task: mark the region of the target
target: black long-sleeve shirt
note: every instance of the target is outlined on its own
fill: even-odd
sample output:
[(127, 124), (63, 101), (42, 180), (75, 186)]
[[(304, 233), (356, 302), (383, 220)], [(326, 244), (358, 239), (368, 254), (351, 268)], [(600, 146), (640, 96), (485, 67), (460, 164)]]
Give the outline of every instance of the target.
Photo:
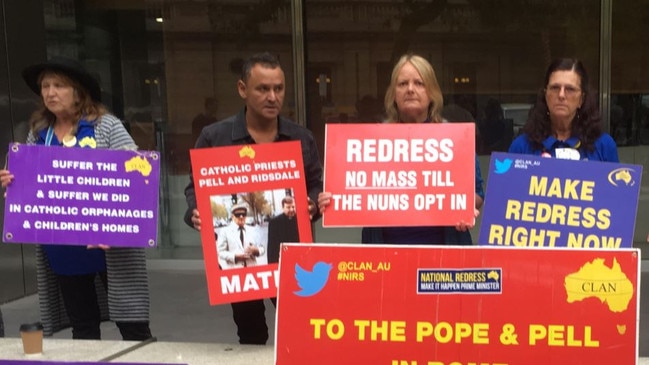
[[(309, 130), (291, 120), (280, 116), (278, 120), (278, 129), (275, 142), (300, 140), (301, 144), (307, 195), (312, 201), (317, 202), (319, 194), (322, 190), (323, 185), (322, 180), (323, 171), (314, 137)], [(252, 144), (256, 143), (247, 130), (245, 118), (245, 107), (239, 113), (223, 120), (209, 125), (202, 130), (195, 144), (195, 148), (205, 148)], [(193, 227), (191, 219), (193, 210), (197, 208), (194, 184), (192, 175), (190, 172), (190, 181), (185, 190), (185, 194), (188, 207), (184, 217), (185, 223)], [(319, 212), (313, 216), (314, 220), (319, 217)]]

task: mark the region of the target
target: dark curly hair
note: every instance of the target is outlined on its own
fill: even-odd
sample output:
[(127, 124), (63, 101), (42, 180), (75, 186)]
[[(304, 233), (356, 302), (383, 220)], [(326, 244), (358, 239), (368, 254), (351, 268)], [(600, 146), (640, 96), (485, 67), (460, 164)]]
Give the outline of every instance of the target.
[(580, 108), (579, 107), (571, 125), (571, 135), (580, 137), (581, 147), (589, 151), (594, 151), (594, 144), (597, 139), (602, 134), (601, 121), (595, 93), (590, 88), (588, 75), (581, 61), (576, 59), (564, 58), (555, 60), (551, 63), (546, 72), (544, 82), (544, 87), (539, 90), (535, 106), (530, 110), (527, 121), (522, 130), (531, 142), (535, 149), (542, 149), (542, 143), (545, 139), (553, 134), (548, 108), (545, 96), (547, 87), (551, 74), (557, 71), (574, 71), (580, 76), (581, 82), (580, 87), (582, 91), (584, 100)]

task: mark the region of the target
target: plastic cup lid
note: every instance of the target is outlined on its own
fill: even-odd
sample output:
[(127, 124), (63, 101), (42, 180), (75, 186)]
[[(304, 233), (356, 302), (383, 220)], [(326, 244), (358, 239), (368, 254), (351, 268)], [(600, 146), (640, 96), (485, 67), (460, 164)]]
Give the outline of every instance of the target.
[(21, 333), (22, 332), (34, 331), (43, 330), (43, 326), (41, 322), (34, 322), (36, 323), (31, 323), (21, 324), (20, 329)]

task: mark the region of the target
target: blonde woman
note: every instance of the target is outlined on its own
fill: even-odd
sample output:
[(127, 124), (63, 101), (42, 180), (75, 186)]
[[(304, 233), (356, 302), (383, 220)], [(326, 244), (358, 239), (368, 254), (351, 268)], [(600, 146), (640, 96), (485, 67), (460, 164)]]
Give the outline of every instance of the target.
[[(443, 104), (443, 97), (432, 66), (427, 60), (420, 56), (412, 54), (406, 54), (400, 58), (393, 68), (390, 84), (386, 92), (384, 101), (387, 118), (386, 123), (445, 123), (441, 115)], [(473, 226), (464, 222), (459, 222), (455, 227), (435, 226), (405, 227), (367, 227), (362, 229), (362, 243), (419, 244), (443, 244), (466, 245), (472, 244), (472, 239), (468, 230)], [(475, 207), (477, 215), (483, 202), (483, 182), (477, 158), (476, 159)], [(324, 192), (319, 195), (318, 204), (320, 211), (324, 212), (331, 201), (331, 192)]]

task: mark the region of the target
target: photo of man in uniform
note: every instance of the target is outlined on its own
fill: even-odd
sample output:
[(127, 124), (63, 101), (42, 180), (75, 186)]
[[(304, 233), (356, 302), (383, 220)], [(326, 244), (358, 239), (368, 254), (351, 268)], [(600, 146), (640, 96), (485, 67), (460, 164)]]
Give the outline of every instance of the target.
[(221, 269), (230, 269), (248, 267), (257, 265), (257, 258), (265, 253), (265, 249), (258, 234), (253, 228), (246, 225), (246, 220), (248, 209), (245, 204), (236, 204), (231, 209), (231, 213), (232, 221), (218, 233), (217, 244), (217, 252)]

